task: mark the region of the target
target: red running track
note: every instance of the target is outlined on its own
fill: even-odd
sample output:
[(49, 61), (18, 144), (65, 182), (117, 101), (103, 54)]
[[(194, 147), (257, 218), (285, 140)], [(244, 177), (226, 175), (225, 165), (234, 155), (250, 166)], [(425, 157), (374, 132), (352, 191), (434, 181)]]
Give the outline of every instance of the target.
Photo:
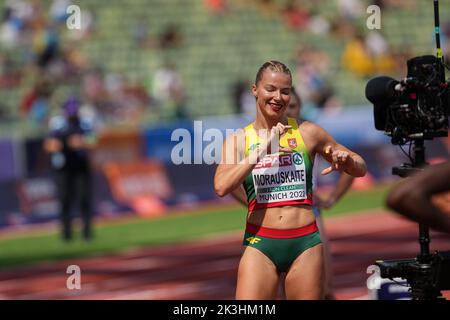
[[(136, 250), (120, 254), (92, 258), (74, 259), (4, 272), (0, 272), (0, 299), (233, 299), (235, 287), (237, 268), (242, 248), (241, 243), (242, 232), (211, 237), (184, 244), (162, 246)], [(326, 219), (325, 226), (330, 242), (333, 259), (336, 294), (338, 299), (367, 299), (366, 281), (369, 275), (365, 271), (375, 260), (409, 258), (416, 256), (419, 250), (417, 225), (390, 213), (378, 211), (370, 211), (362, 214)], [(81, 290), (67, 290), (66, 285), (67, 276), (66, 268), (73, 264), (81, 267)], [(450, 235), (435, 232), (431, 232), (431, 250), (450, 250)], [(445, 296), (450, 299), (450, 292), (446, 291)]]

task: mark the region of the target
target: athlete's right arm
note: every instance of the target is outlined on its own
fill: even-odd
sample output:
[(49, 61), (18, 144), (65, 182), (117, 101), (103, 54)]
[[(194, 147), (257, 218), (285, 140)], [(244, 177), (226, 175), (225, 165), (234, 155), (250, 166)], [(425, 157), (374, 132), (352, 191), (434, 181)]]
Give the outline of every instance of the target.
[(257, 148), (249, 152), (248, 156), (245, 156), (245, 131), (241, 130), (237, 133), (227, 137), (222, 148), (221, 161), (216, 170), (214, 181), (214, 188), (218, 196), (223, 197), (237, 188), (243, 183), (248, 174), (250, 174), (254, 167), (266, 154), (271, 152), (271, 146), (276, 144), (278, 151), (292, 152), (292, 150), (279, 145), (280, 137), (289, 130), (291, 126), (279, 123), (275, 126), (271, 128), (270, 134), (267, 140), (262, 142)]
[(245, 145), (245, 134), (237, 133), (226, 138), (222, 148), (221, 161), (216, 170), (214, 181), (214, 185), (215, 191), (218, 196), (223, 197), (239, 187), (250, 173), (261, 157), (264, 156), (264, 148), (258, 148), (250, 152), (247, 157), (243, 156)]

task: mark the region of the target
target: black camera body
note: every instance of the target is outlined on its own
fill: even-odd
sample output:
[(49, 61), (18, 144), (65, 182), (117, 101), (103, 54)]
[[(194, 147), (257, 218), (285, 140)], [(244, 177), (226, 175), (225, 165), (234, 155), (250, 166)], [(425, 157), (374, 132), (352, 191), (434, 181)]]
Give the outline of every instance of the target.
[(441, 59), (431, 55), (426, 55), (413, 58), (407, 61), (407, 77), (400, 81), (386, 76), (382, 76), (371, 79), (366, 86), (366, 98), (374, 104), (375, 128), (384, 132), (392, 138), (392, 144), (402, 145), (416, 138), (431, 139), (448, 135), (450, 107), (450, 88), (449, 83), (445, 81), (445, 67)]
[[(439, 0), (434, 0), (434, 29), (437, 49), (436, 56), (428, 55), (415, 57), (407, 61), (407, 77), (399, 81), (386, 76), (382, 76), (371, 79), (366, 86), (366, 97), (374, 106), (374, 112), (375, 128), (384, 132), (391, 137), (392, 144), (401, 146), (410, 143), (408, 156), (411, 162), (393, 168), (393, 174), (406, 177), (422, 169), (426, 165), (424, 140), (430, 140), (436, 137), (448, 137), (450, 106), (450, 82), (446, 81), (445, 73), (447, 66), (444, 62), (440, 41)], [(436, 299), (442, 297), (440, 291), (450, 289), (450, 251), (430, 253), (429, 245), (430, 241), (428, 225), (419, 224), (419, 235), (420, 253), (415, 259), (382, 261), (377, 262), (382, 278), (393, 278), (397, 277), (406, 279), (411, 288), (413, 299)], [(413, 149), (414, 155), (410, 154)]]
[[(406, 79), (399, 81), (386, 76), (382, 76), (371, 79), (366, 86), (366, 97), (374, 104), (374, 112), (375, 128), (386, 133), (391, 139), (392, 144), (401, 146), (407, 143), (414, 145), (414, 156), (408, 155), (412, 163), (406, 163), (399, 167), (393, 167), (393, 174), (406, 177), (420, 171), (426, 165), (424, 140), (448, 136), (450, 107), (450, 83), (445, 81), (445, 66), (442, 60), (434, 56), (428, 55), (413, 58), (407, 61), (408, 72)], [(380, 276), (385, 279), (401, 278), (406, 279), (411, 288), (412, 298), (424, 300), (442, 298), (440, 290), (450, 290), (450, 251), (444, 252), (429, 253), (429, 236), (428, 227), (424, 225), (419, 225), (420, 235), (419, 239), (421, 252), (415, 259), (380, 261), (375, 263), (380, 269)]]
[(441, 290), (450, 290), (450, 251), (446, 251), (444, 252), (437, 252), (431, 255), (428, 263), (422, 263), (415, 259), (394, 260), (382, 261), (383, 260), (376, 261), (376, 265), (380, 268), (380, 277), (389, 279), (400, 278), (406, 279), (412, 290), (413, 297), (416, 299), (439, 298)]

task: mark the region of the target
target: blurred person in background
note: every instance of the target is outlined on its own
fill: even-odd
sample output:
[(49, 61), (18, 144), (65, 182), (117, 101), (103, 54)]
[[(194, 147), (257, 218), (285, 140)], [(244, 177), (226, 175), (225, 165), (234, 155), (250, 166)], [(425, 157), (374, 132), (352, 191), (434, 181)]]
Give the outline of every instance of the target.
[[(313, 210), (320, 233), (323, 245), (325, 272), (325, 281), (324, 298), (327, 300), (335, 300), (333, 285), (332, 264), (331, 253), (327, 236), (326, 237), (323, 220), (321, 214), (321, 208), (328, 209), (334, 206), (339, 199), (349, 190), (353, 182), (354, 178), (346, 173), (342, 172), (336, 185), (328, 194), (324, 195), (314, 193), (313, 204), (314, 202)], [(293, 87), (292, 89), (291, 94), (291, 99), (286, 110), (286, 115), (290, 118), (298, 119), (299, 123), (306, 121), (301, 118), (301, 111), (302, 103), (300, 98)], [(234, 198), (244, 205), (248, 205), (247, 198), (244, 188), (241, 185), (240, 188), (236, 189), (231, 193)], [(312, 178), (317, 178), (315, 173)], [(313, 182), (313, 186), (317, 183)]]
[(161, 49), (166, 49), (177, 48), (183, 45), (184, 40), (183, 37), (180, 27), (175, 24), (168, 24), (159, 36), (159, 45)]
[(227, 2), (227, 0), (204, 0), (203, 3), (204, 3), (204, 7), (212, 14), (217, 15), (222, 15), (227, 14), (229, 10), (229, 6)]
[[(450, 233), (450, 212), (445, 213), (445, 209), (449, 209), (450, 203), (450, 168), (450, 161), (439, 164), (430, 166), (413, 176), (403, 179), (395, 188), (390, 191), (386, 200), (388, 207), (389, 207), (408, 219), (421, 223), (439, 231)], [(444, 202), (438, 205), (433, 197), (444, 195)]]
[(247, 196), (248, 210), (246, 230), (243, 243), (245, 247), (239, 265), (236, 294), (236, 299), (275, 299), (281, 275), (285, 273), (285, 293), (287, 299), (324, 299), (324, 263), (323, 247), (312, 207), (313, 198), (312, 179), (313, 160), (318, 153), (331, 165), (320, 173), (325, 175), (335, 171), (344, 171), (353, 176), (365, 176), (367, 169), (364, 161), (360, 156), (339, 144), (322, 128), (310, 122), (305, 121), (299, 124), (295, 118), (288, 118), (285, 113), (291, 97), (292, 77), (290, 70), (282, 62), (270, 61), (263, 64), (258, 71), (252, 92), (256, 99), (257, 116), (254, 122), (226, 139), (222, 151), (221, 162), (217, 168), (214, 180), (214, 186), (217, 194), (222, 197), (243, 186)]
[(393, 72), (395, 68), (395, 62), (392, 51), (387, 41), (382, 33), (375, 30), (370, 31), (365, 39), (366, 47), (372, 58), (374, 65), (375, 72), (383, 74)]
[(26, 94), (22, 99), (20, 105), (20, 110), (22, 115), (28, 117), (37, 123), (43, 125), (47, 123), (48, 118), (50, 110), (50, 101), (52, 94), (54, 90), (54, 84), (50, 77), (45, 75), (41, 75), (37, 80), (31, 91)]
[(0, 52), (0, 89), (9, 88), (14, 88), (19, 86), (23, 77), (24, 72), (22, 67), (17, 63), (13, 61), (9, 55)]
[(42, 70), (49, 68), (51, 63), (55, 61), (59, 57), (60, 51), (60, 38), (55, 25), (48, 23), (44, 22), (36, 27), (33, 33), (32, 44), (32, 54), (34, 63)]
[(304, 101), (304, 109), (303, 113), (309, 118), (313, 117), (317, 114), (319, 109), (328, 111), (332, 110), (336, 110), (341, 107), (340, 103), (334, 94), (334, 90), (327, 76), (331, 69), (331, 61), (329, 55), (325, 52), (316, 48), (301, 46), (296, 53), (296, 76), (297, 80), (294, 86)]
[(89, 157), (90, 149), (95, 145), (95, 138), (93, 128), (93, 124), (85, 120), (80, 113), (81, 102), (76, 97), (71, 97), (63, 103), (62, 109), (63, 115), (54, 117), (50, 121), (50, 130), (49, 135), (44, 142), (44, 149), (51, 155), (51, 165), (54, 170), (60, 208), (60, 216), (62, 227), (62, 239), (69, 242), (73, 237), (72, 228), (72, 216), (71, 212), (77, 199), (79, 199), (83, 224), (82, 237), (87, 241), (92, 240), (92, 228), (91, 224), (92, 214), (92, 205), (91, 170)]
[(160, 115), (162, 118), (181, 119), (189, 118), (186, 108), (187, 98), (185, 91), (185, 87), (181, 76), (175, 65), (166, 62), (163, 67), (159, 68), (155, 73), (152, 80), (152, 96), (155, 99), (155, 103), (159, 106), (160, 111)]
[(310, 18), (310, 13), (306, 10), (294, 0), (289, 0), (282, 11), (282, 19), (285, 24), (289, 27), (295, 29), (302, 29), (306, 28)]
[(361, 33), (356, 31), (354, 36), (346, 44), (344, 51), (342, 55), (342, 64), (345, 69), (356, 76), (362, 77), (366, 77), (372, 75), (375, 70), (375, 66), (371, 56), (371, 54), (366, 46), (365, 38)]
[(246, 80), (240, 79), (235, 81), (231, 89), (231, 93), (233, 104), (235, 108), (235, 114), (242, 114), (253, 117), (255, 116), (254, 99), (253, 95), (249, 92), (250, 84)]

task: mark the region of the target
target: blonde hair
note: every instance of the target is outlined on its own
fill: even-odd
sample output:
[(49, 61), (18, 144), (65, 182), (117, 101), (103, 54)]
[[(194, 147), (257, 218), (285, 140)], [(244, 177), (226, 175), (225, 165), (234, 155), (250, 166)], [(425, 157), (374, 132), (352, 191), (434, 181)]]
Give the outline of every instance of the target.
[(274, 72), (278, 72), (287, 74), (288, 75), (292, 78), (291, 72), (289, 68), (283, 63), (275, 60), (271, 60), (266, 62), (259, 68), (259, 69), (256, 75), (255, 84), (256, 85), (259, 83), (262, 78), (264, 71), (268, 69)]

